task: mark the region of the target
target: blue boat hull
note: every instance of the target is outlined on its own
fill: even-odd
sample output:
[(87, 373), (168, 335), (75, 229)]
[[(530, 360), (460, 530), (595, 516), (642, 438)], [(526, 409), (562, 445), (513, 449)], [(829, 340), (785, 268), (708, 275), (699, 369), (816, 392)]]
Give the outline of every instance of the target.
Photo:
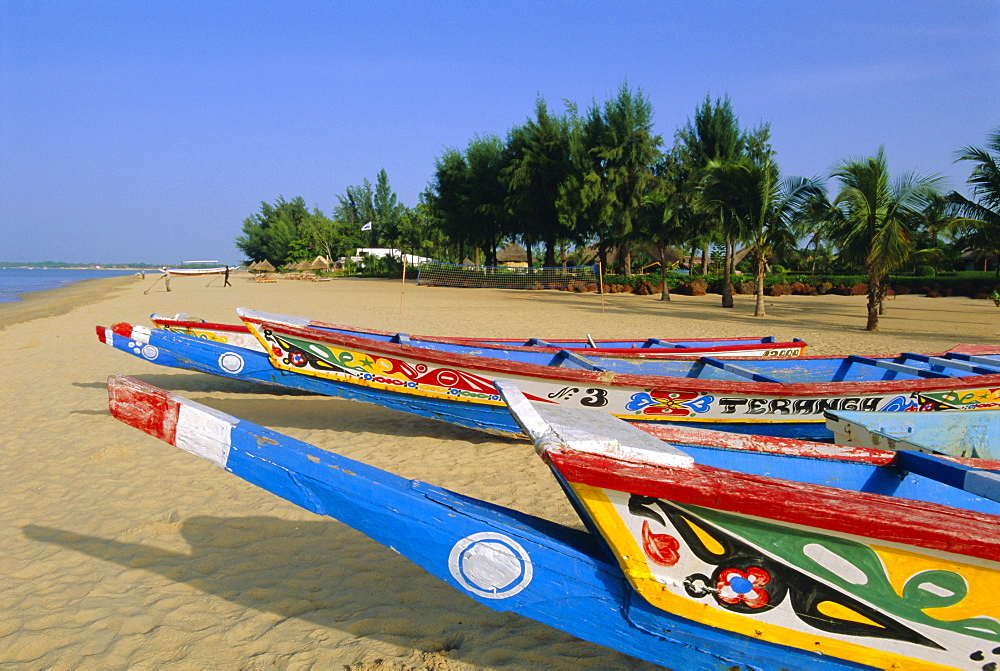
[[(496, 611), (515, 613), (635, 657), (676, 669), (863, 669), (867, 667), (733, 634), (659, 611), (635, 594), (602, 544), (589, 534), (533, 516), (465, 496), (420, 481), (408, 480), (202, 406), (214, 419), (229, 425), (224, 453), (201, 453), (198, 446), (177, 444), (241, 478), (317, 514), (333, 517), (397, 552), (467, 596)], [(151, 427), (147, 412), (128, 385), (147, 393), (150, 387), (123, 377), (109, 380), (112, 412), (121, 420), (173, 443), (160, 427)], [(172, 396), (173, 402), (190, 403)]]
[[(282, 370), (274, 367), (264, 353), (157, 329), (145, 329), (131, 338), (98, 326), (98, 334), (102, 341), (114, 348), (155, 364), (171, 368), (193, 370), (223, 377), (293, 389), (350, 400), (360, 401), (497, 435), (523, 437), (523, 433), (503, 404), (474, 403), (392, 392), (375, 387), (359, 385)], [(671, 420), (670, 424), (749, 434), (829, 442), (834, 435), (821, 421), (807, 422), (711, 423)], [(643, 424), (642, 420), (630, 420), (634, 424)]]

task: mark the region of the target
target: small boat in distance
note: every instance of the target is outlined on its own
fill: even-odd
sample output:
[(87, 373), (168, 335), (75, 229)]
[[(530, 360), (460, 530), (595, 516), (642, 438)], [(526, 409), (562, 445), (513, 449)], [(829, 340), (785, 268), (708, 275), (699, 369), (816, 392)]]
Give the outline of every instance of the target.
[(723, 449), (690, 443), (667, 445), (608, 415), (527, 400), (513, 384), (501, 383), (497, 388), (580, 515), (589, 533), (379, 470), (121, 375), (108, 379), (110, 411), (117, 419), (204, 459), (222, 469), (315, 513), (330, 515), (407, 558), (467, 596), (495, 610), (516, 613), (640, 659), (672, 668), (725, 669), (985, 669), (1000, 659), (1000, 608), (992, 595), (1000, 578), (1000, 510), (997, 462), (954, 460), (918, 453), (874, 453), (866, 458), (837, 459), (834, 445), (828, 459)]
[(176, 267), (164, 267), (160, 268), (160, 272), (170, 276), (203, 276), (224, 274), (232, 269), (225, 265), (220, 266), (218, 261), (213, 260), (209, 261), (187, 261), (183, 262)]
[[(588, 338), (584, 340), (542, 338), (510, 339), (493, 339), (441, 336), (410, 335), (327, 323), (315, 320), (307, 320), (306, 327), (361, 337), (388, 337), (433, 343), (452, 344), (482, 350), (484, 356), (490, 356), (492, 351), (556, 352), (563, 349), (584, 352), (589, 355), (637, 358), (694, 358), (707, 355), (722, 358), (742, 357), (779, 358), (800, 356), (808, 343), (798, 339), (780, 343), (774, 336), (734, 338), (674, 339), (651, 338), (630, 340), (626, 339), (609, 340)], [(153, 313), (150, 317), (153, 324), (159, 328), (216, 341), (235, 343), (237, 339), (246, 347), (263, 351), (263, 346), (250, 344), (245, 338), (237, 338), (238, 333), (251, 333), (244, 324), (237, 325), (207, 322), (184, 315), (167, 316)], [(252, 335), (249, 339), (256, 343)]]

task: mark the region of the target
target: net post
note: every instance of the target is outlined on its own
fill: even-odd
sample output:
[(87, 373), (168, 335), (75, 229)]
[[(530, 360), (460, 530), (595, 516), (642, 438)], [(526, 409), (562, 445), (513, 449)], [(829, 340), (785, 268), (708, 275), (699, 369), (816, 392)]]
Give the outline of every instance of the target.
[(605, 311), (604, 297), (603, 284), (603, 271), (602, 264), (600, 261), (597, 263), (598, 291), (601, 296), (601, 301), (602, 315)]
[(401, 288), (400, 297), (400, 304), (399, 311), (401, 315), (403, 311), (403, 297), (405, 286), (406, 266), (406, 262), (405, 253), (401, 252), (402, 268)]

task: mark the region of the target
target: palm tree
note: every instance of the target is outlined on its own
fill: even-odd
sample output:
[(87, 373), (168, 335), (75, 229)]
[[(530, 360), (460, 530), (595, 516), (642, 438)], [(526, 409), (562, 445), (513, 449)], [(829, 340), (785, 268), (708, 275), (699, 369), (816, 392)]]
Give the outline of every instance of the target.
[[(956, 223), (958, 228), (965, 234), (961, 239), (968, 248), (979, 249), (996, 259), (1000, 256), (1000, 165), (1000, 126), (988, 138), (987, 149), (970, 146), (960, 150), (958, 160), (967, 160), (977, 163), (967, 183), (972, 185), (972, 193), (975, 200), (971, 200), (954, 191), (948, 196), (948, 200), (955, 205), (961, 217)], [(997, 273), (1000, 273), (1000, 264), (995, 264)]]
[(830, 201), (825, 187), (816, 179), (818, 191), (808, 198), (796, 215), (792, 225), (792, 229), (797, 239), (809, 237), (808, 246), (812, 246), (810, 275), (815, 276), (818, 259), (829, 229), (838, 218), (842, 217), (842, 211), (836, 207)]
[(817, 181), (804, 178), (781, 179), (779, 170), (767, 150), (756, 160), (746, 155), (734, 161), (709, 163), (703, 194), (706, 202), (725, 208), (730, 212), (737, 237), (751, 245), (755, 259), (756, 298), (755, 317), (765, 316), (764, 285), (768, 258), (774, 249), (794, 246), (793, 222), (809, 200), (819, 197), (822, 187)]
[(914, 213), (922, 207), (936, 190), (941, 179), (937, 177), (921, 177), (908, 173), (892, 183), (884, 153), (881, 146), (874, 157), (846, 160), (835, 169), (832, 175), (840, 181), (840, 191), (833, 204), (843, 213), (830, 226), (830, 237), (838, 247), (842, 258), (859, 262), (864, 266), (868, 279), (868, 317), (866, 330), (878, 331), (879, 312), (886, 290), (886, 281), (890, 272), (905, 263), (912, 250), (910, 222)]
[(658, 253), (662, 280), (661, 301), (671, 301), (666, 275), (666, 254), (668, 247), (682, 244), (688, 240), (690, 232), (698, 217), (692, 206), (697, 200), (693, 194), (699, 185), (694, 173), (682, 159), (676, 144), (674, 149), (664, 156), (656, 166), (647, 184), (648, 188), (638, 217), (639, 233), (653, 243)]
[(920, 248), (913, 252), (912, 262), (932, 266), (935, 272), (939, 271), (945, 257), (945, 250), (939, 246), (939, 240), (942, 233), (953, 229), (959, 219), (954, 215), (955, 205), (943, 194), (936, 193), (929, 196), (924, 207), (914, 215), (912, 226), (916, 234), (915, 240)]
[[(724, 162), (734, 160), (743, 153), (746, 145), (746, 136), (740, 129), (738, 120), (728, 96), (713, 103), (708, 95), (696, 110), (694, 117), (678, 134), (678, 139), (683, 143), (686, 157), (697, 169), (704, 170), (710, 162)], [(723, 283), (722, 307), (734, 307), (730, 279), (732, 270), (733, 232), (727, 208), (709, 212), (724, 237), (726, 254)]]

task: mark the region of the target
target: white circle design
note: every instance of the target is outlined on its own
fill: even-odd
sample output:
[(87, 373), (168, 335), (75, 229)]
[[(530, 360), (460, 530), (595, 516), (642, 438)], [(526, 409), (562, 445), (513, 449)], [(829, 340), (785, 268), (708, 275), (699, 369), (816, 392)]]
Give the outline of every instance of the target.
[(492, 532), (481, 532), (466, 537), (455, 544), (450, 553), (448, 561), (450, 573), (467, 591), (484, 598), (499, 599), (514, 596), (528, 586), (533, 576), (533, 567), (529, 556), (521, 545), (508, 536)]
[(147, 344), (142, 347), (141, 352), (142, 356), (150, 360), (155, 360), (158, 356), (159, 352), (158, 348), (152, 345)]
[(239, 354), (232, 352), (226, 352), (219, 357), (218, 364), (223, 371), (232, 374), (238, 374), (243, 368), (245, 364), (244, 359)]

